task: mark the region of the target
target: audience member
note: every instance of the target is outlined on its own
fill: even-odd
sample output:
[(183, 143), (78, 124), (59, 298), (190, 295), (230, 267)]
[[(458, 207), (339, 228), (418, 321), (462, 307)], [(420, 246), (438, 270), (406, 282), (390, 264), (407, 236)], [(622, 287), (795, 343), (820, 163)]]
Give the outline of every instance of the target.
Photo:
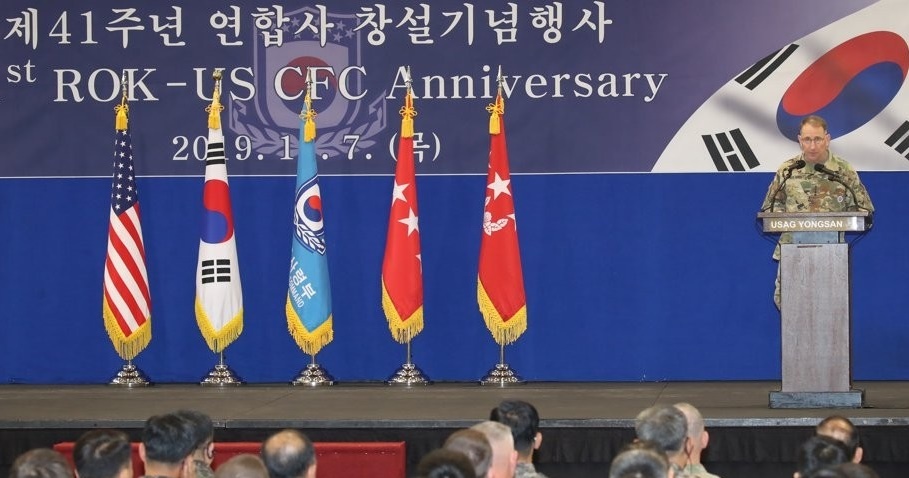
[(539, 429), (539, 416), (535, 407), (526, 401), (514, 400), (504, 400), (490, 412), (490, 420), (504, 424), (510, 427), (514, 442), (514, 447), (517, 454), (517, 463), (515, 473), (515, 478), (547, 478), (544, 474), (538, 473), (533, 464), (533, 454), (540, 446), (542, 442), (542, 435)]
[(250, 454), (239, 454), (232, 457), (220, 465), (215, 472), (215, 478), (269, 478), (269, 472), (261, 458), (258, 456)]
[(214, 473), (211, 467), (214, 457), (214, 429), (212, 420), (209, 416), (201, 412), (193, 410), (181, 410), (174, 413), (192, 424), (194, 435), (194, 450), (192, 454), (193, 464), (195, 468), (196, 478), (213, 478)]
[(174, 413), (151, 416), (146, 422), (142, 434), (142, 441), (139, 446), (139, 455), (145, 465), (145, 476), (159, 478), (195, 478), (195, 467), (191, 457), (196, 447), (196, 436), (194, 426), (189, 420)]
[(611, 463), (608, 478), (674, 478), (674, 472), (668, 459), (659, 446), (651, 442), (643, 441), (637, 441), (628, 445), (619, 452)]
[(266, 467), (270, 478), (315, 478), (317, 466), (314, 445), (308, 437), (299, 431), (291, 429), (287, 429), (276, 433), (267, 439), (262, 445), (261, 456)]
[(470, 460), (477, 478), (486, 478), (490, 467), (493, 453), (490, 443), (484, 434), (478, 430), (470, 429), (463, 429), (454, 432), (447, 438), (442, 448), (462, 453)]
[(437, 449), (425, 455), (418, 464), (416, 474), (416, 478), (477, 478), (473, 470), (473, 467), (469, 459), (462, 453), (457, 451), (445, 449)]
[(816, 434), (834, 438), (842, 442), (846, 447), (850, 460), (855, 463), (860, 463), (863, 456), (863, 449), (860, 445), (860, 440), (857, 429), (853, 423), (848, 418), (837, 415), (833, 415), (822, 420), (816, 427)]
[(825, 436), (817, 435), (811, 437), (800, 446), (797, 455), (797, 470), (794, 474), (794, 478), (807, 478), (822, 467), (837, 465), (848, 462), (848, 452), (844, 444), (837, 439)]
[(482, 432), (486, 437), (489, 442), (492, 449), (492, 464), (487, 474), (488, 478), (513, 478), (515, 471), (517, 459), (517, 453), (514, 448), (514, 441), (509, 427), (501, 423), (490, 421), (484, 421), (470, 428)]
[(688, 463), (688, 458), (685, 452), (687, 439), (687, 419), (680, 409), (670, 405), (657, 405), (648, 408), (639, 413), (635, 421), (635, 430), (638, 439), (652, 443), (665, 453), (676, 476), (684, 476), (683, 471)]
[(685, 415), (687, 426), (687, 440), (685, 444), (685, 452), (687, 459), (687, 464), (682, 471), (686, 476), (700, 478), (720, 478), (708, 472), (701, 462), (701, 457), (703, 450), (709, 445), (709, 434), (705, 429), (702, 415), (692, 404), (682, 402), (674, 405)]
[(24, 453), (16, 458), (9, 470), (8, 478), (73, 478), (73, 471), (63, 455), (51, 449), (43, 448), (37, 448)]
[(131, 444), (127, 435), (121, 431), (106, 429), (96, 429), (84, 433), (75, 443), (73, 451), (73, 459), (75, 466), (75, 474), (77, 478), (132, 478), (133, 474)]

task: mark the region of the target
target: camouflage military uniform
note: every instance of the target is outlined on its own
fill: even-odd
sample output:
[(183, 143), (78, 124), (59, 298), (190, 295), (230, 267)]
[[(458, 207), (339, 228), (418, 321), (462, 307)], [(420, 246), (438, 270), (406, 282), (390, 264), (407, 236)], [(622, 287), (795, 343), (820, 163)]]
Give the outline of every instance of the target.
[(681, 475), (675, 475), (678, 476), (684, 476), (692, 478), (720, 478), (716, 475), (712, 474), (707, 471), (703, 465), (699, 464), (689, 464), (682, 470)]
[[(789, 159), (781, 165), (769, 187), (761, 210), (771, 212), (835, 212), (861, 210), (873, 212), (874, 208), (866, 189), (853, 168), (843, 159), (828, 152), (828, 159), (823, 163), (826, 168), (839, 174), (841, 180), (849, 186), (855, 194), (855, 199), (846, 187), (839, 182), (831, 180), (827, 174), (816, 171), (811, 163), (800, 169), (792, 170), (790, 177), (781, 190), (780, 187), (788, 174), (787, 170), (800, 159), (801, 155)], [(780, 244), (792, 243), (791, 233), (782, 233), (772, 257), (779, 262), (780, 256)], [(773, 301), (780, 307), (780, 286), (778, 270)]]
[(517, 478), (547, 478), (546, 476), (536, 471), (534, 465), (531, 463), (522, 462), (517, 464), (514, 477)]
[(195, 459), (194, 458), (195, 478), (214, 478), (214, 473), (210, 465), (201, 460)]

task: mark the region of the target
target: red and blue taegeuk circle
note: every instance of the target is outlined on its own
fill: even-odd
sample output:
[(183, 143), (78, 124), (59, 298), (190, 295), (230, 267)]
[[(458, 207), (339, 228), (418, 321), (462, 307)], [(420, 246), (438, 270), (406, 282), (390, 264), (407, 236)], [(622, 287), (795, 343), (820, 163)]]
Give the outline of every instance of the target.
[(874, 31), (854, 37), (838, 45), (823, 55), (802, 72), (789, 87), (780, 101), (777, 111), (777, 126), (784, 136), (796, 142), (802, 118), (809, 115), (819, 115), (827, 121), (830, 134), (834, 137), (842, 136), (856, 130), (879, 114), (900, 91), (909, 70), (909, 47), (900, 35), (886, 31)]

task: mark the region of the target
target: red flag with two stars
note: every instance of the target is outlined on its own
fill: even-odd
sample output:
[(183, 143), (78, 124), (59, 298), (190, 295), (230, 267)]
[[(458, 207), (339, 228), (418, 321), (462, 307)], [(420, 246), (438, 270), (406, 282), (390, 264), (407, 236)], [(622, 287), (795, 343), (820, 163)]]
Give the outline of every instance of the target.
[(405, 98), (405, 105), (401, 110), (402, 122), (391, 207), (388, 225), (387, 240), (382, 269), (382, 304), (392, 336), (400, 343), (407, 343), (423, 330), (423, 294), (422, 271), (414, 158), (413, 119), (416, 114), (410, 89)]

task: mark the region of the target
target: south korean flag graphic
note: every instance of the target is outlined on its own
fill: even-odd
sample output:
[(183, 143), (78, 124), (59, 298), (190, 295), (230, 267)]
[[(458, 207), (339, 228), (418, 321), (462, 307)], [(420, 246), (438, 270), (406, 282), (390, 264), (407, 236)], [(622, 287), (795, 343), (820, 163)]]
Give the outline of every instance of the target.
[(849, 161), (858, 170), (909, 170), (909, 93), (906, 80), (909, 63), (909, 19), (905, 0), (882, 0), (810, 34), (757, 61), (718, 90), (691, 116), (666, 147), (652, 169), (657, 172), (775, 171), (781, 162), (799, 153), (797, 138), (801, 119), (809, 115), (819, 115), (827, 120), (832, 142), (831, 151)]

